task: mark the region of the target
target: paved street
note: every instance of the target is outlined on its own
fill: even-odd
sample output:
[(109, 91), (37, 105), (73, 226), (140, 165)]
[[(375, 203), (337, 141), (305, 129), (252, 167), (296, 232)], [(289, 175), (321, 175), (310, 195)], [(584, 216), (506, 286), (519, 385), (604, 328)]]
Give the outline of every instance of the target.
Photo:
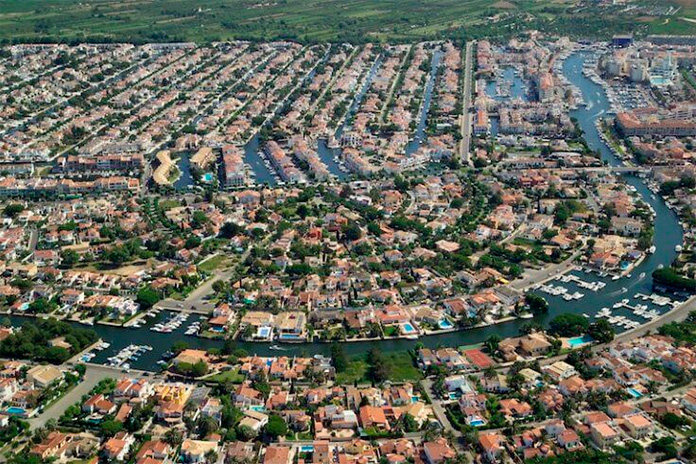
[(521, 279), (513, 281), (510, 286), (518, 290), (524, 290), (554, 278), (560, 273), (564, 273), (570, 270), (574, 267), (574, 261), (584, 252), (584, 248), (577, 251), (565, 260), (560, 263), (556, 264), (537, 270), (530, 270), (525, 273), (525, 277)]
[(462, 162), (466, 164), (471, 164), (470, 152), (471, 136), (471, 127), (472, 123), (471, 118), (471, 90), (473, 61), (472, 56), (473, 42), (466, 43), (464, 71), (463, 98), (463, 113), (461, 117), (461, 134), (462, 138), (460, 144), (460, 153)]
[(28, 421), (32, 430), (42, 427), (51, 419), (57, 420), (68, 407), (79, 401), (83, 395), (88, 394), (90, 390), (102, 380), (110, 377), (114, 378), (118, 378), (122, 375), (116, 370), (103, 367), (97, 367), (89, 365), (85, 374), (85, 379), (42, 413)]

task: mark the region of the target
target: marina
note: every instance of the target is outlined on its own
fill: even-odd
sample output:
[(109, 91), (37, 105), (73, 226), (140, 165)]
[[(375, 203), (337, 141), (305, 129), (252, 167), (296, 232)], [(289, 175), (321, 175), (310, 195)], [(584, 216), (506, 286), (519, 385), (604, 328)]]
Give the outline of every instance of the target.
[[(626, 180), (655, 212), (654, 254), (648, 253), (640, 264), (628, 275), (615, 280), (606, 272), (587, 273), (578, 268), (546, 285), (561, 286), (567, 290), (559, 295), (543, 294), (550, 304), (548, 313), (533, 316), (535, 322), (545, 325), (557, 314), (567, 312), (594, 318), (602, 313), (612, 317), (618, 332), (650, 320), (654, 315), (653, 311), (663, 314), (679, 303), (671, 296), (663, 295), (653, 289), (651, 273), (661, 266), (669, 266), (676, 254), (676, 247), (682, 244), (682, 230), (676, 215), (639, 177), (627, 175)], [(114, 358), (121, 367), (156, 370), (162, 361), (171, 356), (171, 348), (177, 342), (184, 340), (189, 347), (198, 349), (221, 348), (224, 341), (186, 335), (192, 324), (186, 325), (185, 315), (151, 311), (143, 319), (143, 327), (130, 329), (97, 324), (92, 327), (102, 339), (111, 344), (111, 349), (96, 350), (91, 362), (107, 364)], [(520, 326), (531, 320), (520, 318), (493, 325), (460, 331), (452, 331), (420, 337), (416, 340), (396, 339), (343, 343), (347, 355), (362, 354), (375, 347), (384, 352), (412, 349), (418, 343), (427, 347), (448, 346), (467, 346), (483, 342), (493, 333), (505, 338), (518, 335)], [(614, 155), (601, 138), (595, 124), (598, 112), (609, 110), (609, 103), (603, 96), (602, 88), (582, 75), (582, 64), (588, 52), (580, 51), (569, 56), (562, 64), (564, 75), (591, 103), (593, 111), (580, 106), (571, 113), (585, 133), (585, 137), (590, 147), (599, 151), (609, 165), (620, 165), (622, 161)], [(298, 343), (283, 347), (288, 355), (300, 355), (329, 354), (330, 343)], [(262, 356), (275, 354), (279, 351), (267, 343), (237, 341), (234, 346)], [(12, 315), (12, 324), (20, 326), (26, 318)], [(561, 294), (577, 295), (584, 295), (576, 299), (565, 300)], [(153, 346), (152, 350), (132, 350), (136, 346)]]

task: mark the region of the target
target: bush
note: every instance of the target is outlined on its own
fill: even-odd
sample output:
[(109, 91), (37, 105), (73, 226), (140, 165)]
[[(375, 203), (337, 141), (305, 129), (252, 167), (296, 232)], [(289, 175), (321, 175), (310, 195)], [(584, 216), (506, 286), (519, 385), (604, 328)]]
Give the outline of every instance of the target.
[(565, 313), (554, 318), (549, 325), (549, 330), (552, 334), (564, 337), (569, 337), (581, 335), (587, 331), (589, 323), (585, 318), (579, 315), (569, 313)]

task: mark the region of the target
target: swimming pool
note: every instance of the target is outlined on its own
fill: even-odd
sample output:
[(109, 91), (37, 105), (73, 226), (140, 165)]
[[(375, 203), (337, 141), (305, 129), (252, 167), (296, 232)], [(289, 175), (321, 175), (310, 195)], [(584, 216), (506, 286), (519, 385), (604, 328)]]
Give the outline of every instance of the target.
[(13, 415), (25, 415), (26, 413), (25, 409), (18, 407), (13, 407), (15, 406), (7, 408), (6, 413)]
[(271, 328), (269, 327), (260, 327), (257, 331), (257, 337), (262, 338), (268, 338), (271, 332)]
[(250, 410), (258, 412), (263, 412), (265, 411), (265, 407), (262, 405), (251, 405), (249, 408)]
[(313, 445), (303, 445), (300, 447), (300, 451), (306, 453), (315, 451)]
[(569, 344), (571, 348), (575, 348), (581, 345), (587, 344), (592, 342), (594, 340), (591, 336), (587, 335), (583, 335), (582, 337), (576, 337), (568, 340), (568, 344)]
[(202, 180), (207, 183), (208, 183), (212, 182), (214, 178), (212, 173), (208, 172), (204, 174), (203, 173)]
[(626, 390), (635, 398), (639, 398), (643, 396), (640, 392), (633, 388), (630, 388)]
[(412, 324), (408, 322), (406, 322), (401, 325), (401, 329), (402, 333), (406, 334), (410, 334), (416, 332), (416, 331)]
[(446, 319), (441, 319), (438, 324), (441, 329), (451, 329), (453, 326), (453, 324)]
[(469, 421), (469, 425), (473, 426), (474, 427), (478, 427), (482, 426), (486, 424), (486, 421), (482, 419), (478, 418), (474, 419)]

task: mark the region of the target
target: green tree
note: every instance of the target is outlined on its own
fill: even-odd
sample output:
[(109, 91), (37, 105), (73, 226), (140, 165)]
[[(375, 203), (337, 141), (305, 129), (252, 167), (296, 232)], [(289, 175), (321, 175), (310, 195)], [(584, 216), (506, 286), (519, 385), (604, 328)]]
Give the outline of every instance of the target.
[(549, 305), (547, 301), (541, 296), (537, 294), (529, 292), (525, 296), (525, 302), (529, 309), (533, 314), (539, 314), (548, 312)]
[(553, 334), (564, 337), (578, 336), (586, 332), (589, 324), (587, 320), (582, 316), (570, 313), (565, 313), (553, 318), (549, 324), (549, 331)]
[(12, 203), (6, 205), (3, 211), (4, 215), (11, 218), (15, 218), (24, 210), (24, 206), (20, 204)]
[(274, 414), (269, 416), (268, 422), (265, 431), (267, 436), (272, 439), (277, 439), (278, 437), (285, 436), (288, 432), (288, 427), (286, 422), (281, 416)]
[(345, 352), (343, 348), (340, 344), (334, 342), (331, 346), (331, 356), (333, 361), (333, 365), (337, 373), (338, 372), (344, 372), (348, 365), (348, 360), (346, 356)]
[(63, 267), (70, 268), (79, 262), (80, 257), (79, 257), (78, 253), (70, 249), (66, 249), (61, 252), (61, 264)]
[(606, 343), (610, 342), (614, 339), (615, 333), (614, 328), (610, 325), (608, 321), (604, 319), (600, 319), (593, 323), (588, 326), (587, 333), (595, 340), (600, 343)]
[(147, 286), (140, 289), (137, 294), (136, 300), (140, 305), (142, 310), (147, 310), (153, 307), (156, 303), (160, 301), (160, 296), (158, 292), (153, 289), (149, 286)]

